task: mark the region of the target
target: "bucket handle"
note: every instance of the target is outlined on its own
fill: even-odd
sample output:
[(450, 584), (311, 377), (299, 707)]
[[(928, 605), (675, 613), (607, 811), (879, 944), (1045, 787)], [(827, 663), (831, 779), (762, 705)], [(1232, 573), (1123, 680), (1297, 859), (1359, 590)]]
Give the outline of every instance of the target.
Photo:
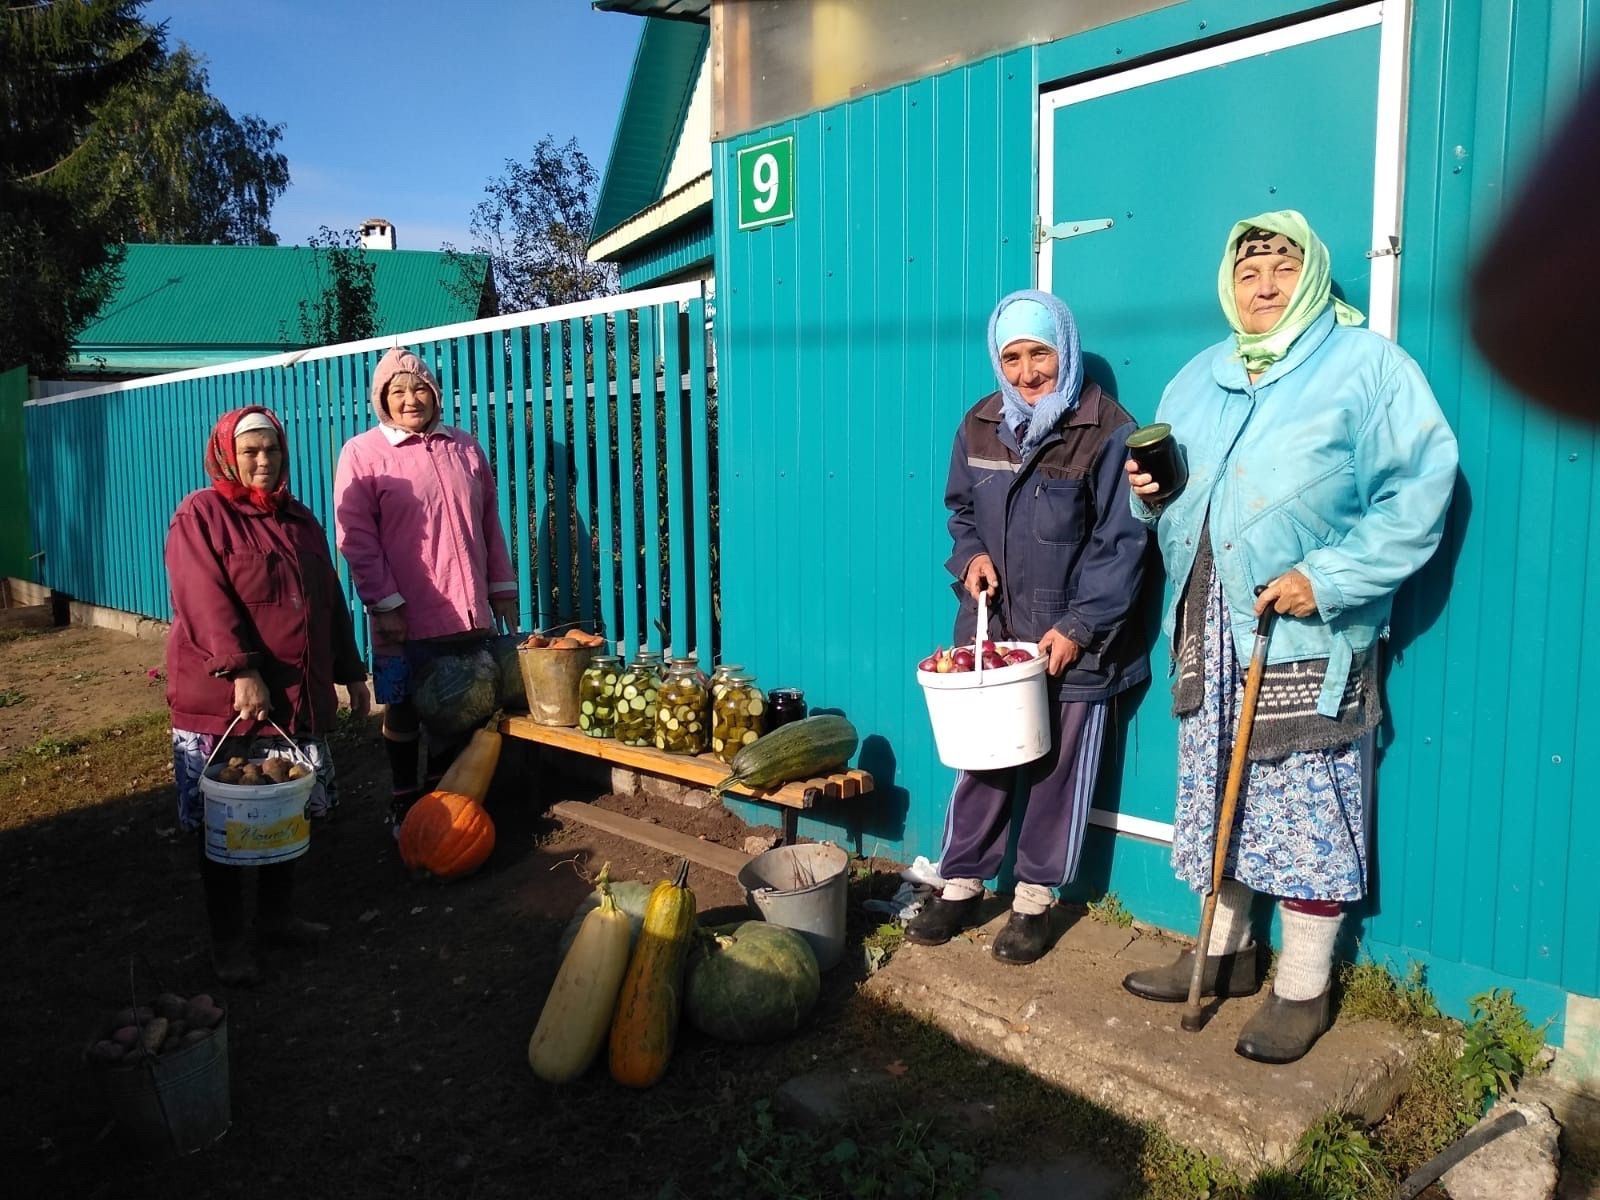
[[(310, 772), (315, 773), (315, 765), (294, 740), (276, 722), (269, 717), (268, 722), (288, 746), (295, 759)], [(243, 713), (236, 715), (224, 733), (216, 742), (202, 769), (202, 776), (208, 770), (221, 748), (232, 734), (234, 729), (243, 718)]]
[(988, 602), (986, 590), (979, 590), (977, 598), (978, 609), (974, 648), (974, 686), (981, 686), (984, 665), (983, 660), (983, 646), (988, 637)]

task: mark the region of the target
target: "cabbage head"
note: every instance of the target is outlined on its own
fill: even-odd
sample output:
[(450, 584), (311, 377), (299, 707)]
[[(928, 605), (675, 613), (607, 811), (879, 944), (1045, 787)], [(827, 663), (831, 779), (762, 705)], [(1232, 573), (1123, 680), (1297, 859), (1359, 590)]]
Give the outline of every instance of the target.
[(423, 665), (417, 672), (414, 699), (421, 721), (431, 733), (445, 737), (457, 737), (484, 725), (499, 707), (500, 667), (485, 643), (458, 652), (441, 654)]

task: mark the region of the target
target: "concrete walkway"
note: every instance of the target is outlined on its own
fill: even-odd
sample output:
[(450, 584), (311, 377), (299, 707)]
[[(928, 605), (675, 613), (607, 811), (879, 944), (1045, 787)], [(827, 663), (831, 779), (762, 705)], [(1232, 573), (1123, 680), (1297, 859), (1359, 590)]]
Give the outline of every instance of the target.
[(1372, 1122), (1385, 1113), (1405, 1086), (1415, 1044), (1390, 1025), (1340, 1019), (1301, 1062), (1274, 1068), (1243, 1059), (1232, 1049), (1243, 1024), (1261, 1003), (1261, 996), (1212, 1003), (1206, 1028), (1192, 1035), (1179, 1028), (1183, 1005), (1143, 1001), (1123, 991), (1120, 981), (1128, 971), (1171, 961), (1181, 946), (1160, 937), (1114, 927), (1059, 907), (1052, 914), (1059, 940), (1042, 960), (1025, 968), (1001, 964), (990, 955), (989, 943), (1005, 922), (1005, 908), (993, 898), (986, 902), (987, 924), (939, 948), (903, 945), (863, 987), (866, 994), (914, 1013), (971, 1047), (1017, 1065), (1133, 1120), (1154, 1122), (1177, 1141), (1250, 1171), (1287, 1162), (1301, 1133), (1332, 1106)]

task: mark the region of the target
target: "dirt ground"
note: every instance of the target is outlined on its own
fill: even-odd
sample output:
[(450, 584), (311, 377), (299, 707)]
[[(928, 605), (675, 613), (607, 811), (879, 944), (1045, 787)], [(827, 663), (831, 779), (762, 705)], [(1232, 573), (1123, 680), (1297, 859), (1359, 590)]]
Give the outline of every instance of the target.
[(163, 642), (90, 627), (67, 626), (43, 635), (0, 641), (0, 760), (36, 744), (41, 738), (108, 727), (133, 714), (160, 709), (164, 706)]
[[(12, 1194), (31, 1197), (740, 1195), (699, 1187), (776, 1086), (846, 1046), (853, 1068), (881, 1072), (905, 1052), (890, 1042), (875, 1049), (847, 1031), (866, 918), (856, 918), (848, 962), (830, 974), (814, 1026), (800, 1037), (768, 1048), (716, 1044), (685, 1028), (667, 1080), (646, 1093), (615, 1086), (602, 1066), (563, 1090), (541, 1084), (526, 1067), (526, 1045), (557, 964), (556, 939), (603, 861), (617, 878), (660, 879), (676, 865), (665, 855), (546, 816), (549, 801), (596, 798), (539, 766), (521, 744), (509, 743), (490, 803), (499, 831), (496, 853), (476, 876), (448, 887), (407, 877), (382, 822), (387, 780), (374, 725), (352, 727), (336, 740), (342, 806), (315, 833), (297, 873), (297, 907), (334, 927), (325, 949), (265, 957), (269, 978), (255, 989), (220, 989), (211, 975), (194, 843), (176, 833), (162, 693), (144, 677), (160, 647), (119, 635), (71, 628), (0, 644), (0, 685), (26, 697), (0, 713), (0, 910), (9, 967), (0, 977), (0, 1002), (11, 1016), (0, 1032), (0, 1154)], [(177, 1162), (149, 1166), (121, 1147), (81, 1051), (105, 1013), (162, 991), (215, 993), (228, 1010), (233, 1128), (214, 1146)], [(694, 810), (663, 802), (600, 796), (597, 801), (740, 847), (748, 829), (724, 809)], [(743, 893), (732, 878), (695, 866), (689, 878), (706, 922), (744, 916)]]

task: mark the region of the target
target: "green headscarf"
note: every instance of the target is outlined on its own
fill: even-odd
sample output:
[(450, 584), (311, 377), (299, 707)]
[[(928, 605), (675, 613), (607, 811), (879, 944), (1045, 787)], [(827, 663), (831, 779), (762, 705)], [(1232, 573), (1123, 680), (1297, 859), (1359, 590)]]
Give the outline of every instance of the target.
[[(1228, 235), (1219, 271), (1218, 291), (1222, 309), (1236, 335), (1237, 354), (1251, 374), (1262, 372), (1284, 357), (1300, 334), (1332, 303), (1338, 324), (1359, 325), (1364, 319), (1363, 313), (1331, 295), (1330, 258), (1326, 247), (1311, 229), (1302, 214), (1294, 209), (1268, 212), (1235, 223)], [(1235, 253), (1240, 237), (1253, 228), (1264, 228), (1291, 238), (1305, 251), (1300, 281), (1285, 311), (1270, 331), (1259, 334), (1246, 332), (1238, 314), (1234, 291)]]

